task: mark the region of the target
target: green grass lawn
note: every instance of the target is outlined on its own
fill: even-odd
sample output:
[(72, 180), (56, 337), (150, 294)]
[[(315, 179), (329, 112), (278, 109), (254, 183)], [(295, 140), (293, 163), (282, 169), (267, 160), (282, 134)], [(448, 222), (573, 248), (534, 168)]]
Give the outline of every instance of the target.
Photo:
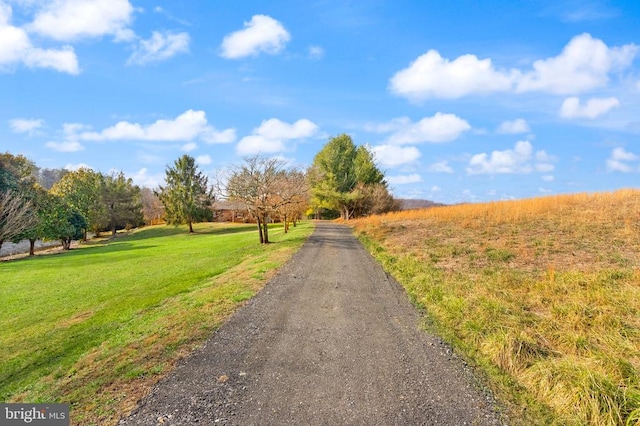
[(79, 249), (60, 254), (46, 255), (0, 263), (0, 401), (11, 401), (72, 403), (72, 423), (114, 423), (122, 412), (132, 407), (138, 397), (182, 356), (201, 343), (242, 302), (255, 294), (273, 270), (284, 263), (314, 229), (312, 223), (304, 223), (285, 235), (277, 225), (270, 234), (274, 244), (260, 246), (255, 225), (203, 224), (196, 226), (196, 234), (190, 235), (182, 228), (160, 226), (143, 229), (108, 242), (89, 242)]

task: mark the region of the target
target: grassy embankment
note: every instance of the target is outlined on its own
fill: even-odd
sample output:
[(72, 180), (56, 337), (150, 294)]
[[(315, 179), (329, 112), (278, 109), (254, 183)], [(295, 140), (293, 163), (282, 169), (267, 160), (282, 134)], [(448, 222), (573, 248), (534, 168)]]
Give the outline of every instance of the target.
[(608, 425), (640, 425), (640, 191), (625, 190), (611, 193), (551, 197), (527, 200), (454, 206), (398, 213), (355, 221), (355, 228), (362, 241), (390, 273), (404, 286), (415, 303), (424, 308), (428, 322), (463, 354), (487, 373), (489, 381), (500, 397), (509, 402), (512, 424)]
[(234, 310), (258, 291), (269, 276), (299, 248), (313, 229), (312, 223), (304, 223), (285, 235), (279, 225), (269, 233), (274, 243), (266, 247), (259, 244), (255, 225), (203, 224), (195, 226), (196, 234), (188, 235), (184, 228), (160, 226), (146, 228), (112, 241), (91, 242), (71, 252), (0, 263), (0, 401), (51, 402), (72, 403), (72, 424), (114, 424), (120, 415), (134, 407), (136, 400), (180, 358), (201, 344)]

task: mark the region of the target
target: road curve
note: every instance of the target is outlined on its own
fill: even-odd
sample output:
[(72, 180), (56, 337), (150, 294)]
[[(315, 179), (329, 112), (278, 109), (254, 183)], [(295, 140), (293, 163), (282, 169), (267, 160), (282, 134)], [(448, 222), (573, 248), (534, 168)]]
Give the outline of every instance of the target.
[(388, 276), (353, 236), (348, 227), (320, 222), (312, 235), (301, 249), (265, 288), (211, 337), (203, 347), (180, 364), (177, 369), (159, 383), (130, 416), (120, 421), (120, 425), (209, 425), (222, 424), (245, 425), (373, 425), (500, 425), (501, 421), (489, 397), (481, 390), (471, 373), (441, 340), (419, 329), (420, 317), (400, 286)]

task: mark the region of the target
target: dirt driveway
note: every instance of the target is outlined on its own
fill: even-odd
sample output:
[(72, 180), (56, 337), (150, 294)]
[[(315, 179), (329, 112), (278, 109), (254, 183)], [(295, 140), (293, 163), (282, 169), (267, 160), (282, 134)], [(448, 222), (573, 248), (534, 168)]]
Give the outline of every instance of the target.
[(121, 425), (213, 425), (217, 424), (258, 425), (340, 425), (344, 424), (381, 425), (497, 425), (502, 423), (489, 397), (482, 391), (468, 369), (439, 339), (419, 329), (420, 317), (399, 285), (385, 273), (352, 235), (349, 228), (331, 223), (318, 223), (316, 230), (303, 247), (279, 273), (249, 304), (238, 312), (198, 351), (155, 387), (129, 418), (122, 420)]

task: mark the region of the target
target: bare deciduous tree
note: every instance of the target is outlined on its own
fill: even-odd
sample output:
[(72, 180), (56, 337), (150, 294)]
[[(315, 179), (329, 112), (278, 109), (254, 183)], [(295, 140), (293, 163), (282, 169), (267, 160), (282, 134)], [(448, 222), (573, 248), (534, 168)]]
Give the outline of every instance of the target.
[(147, 225), (152, 225), (161, 223), (165, 212), (165, 208), (160, 199), (151, 189), (144, 187), (141, 190), (142, 207), (144, 220)]
[(37, 218), (34, 207), (30, 202), (25, 200), (15, 192), (12, 191), (0, 192), (0, 249), (3, 242), (8, 240), (12, 240), (30, 227), (36, 226), (37, 222)]
[(260, 243), (269, 244), (268, 225), (271, 215), (277, 212), (284, 202), (279, 191), (285, 164), (282, 160), (273, 158), (270, 159), (258, 156), (246, 158), (244, 163), (233, 170), (227, 184), (226, 191), (228, 199), (243, 202), (257, 221)]
[(295, 225), (309, 205), (309, 189), (305, 172), (293, 169), (282, 173), (281, 177), (281, 181), (279, 185), (279, 193), (282, 203), (279, 212), (284, 224), (284, 232), (287, 233), (289, 229), (289, 223), (291, 222)]

